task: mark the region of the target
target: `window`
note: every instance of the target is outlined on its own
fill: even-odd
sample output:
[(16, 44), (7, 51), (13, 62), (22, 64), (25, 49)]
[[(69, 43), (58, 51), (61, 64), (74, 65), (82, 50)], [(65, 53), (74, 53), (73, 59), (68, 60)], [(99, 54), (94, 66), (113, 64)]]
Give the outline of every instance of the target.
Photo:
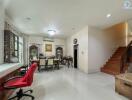
[(15, 54), (15, 57), (19, 58), (19, 37), (15, 35), (15, 46), (14, 50)]
[(4, 62), (7, 63), (19, 63), (17, 62), (23, 63), (23, 38), (18, 36), (10, 31), (11, 30), (5, 30), (4, 33), (5, 31), (4, 36)]
[(23, 63), (23, 38), (21, 37), (19, 37), (19, 62), (22, 63)]

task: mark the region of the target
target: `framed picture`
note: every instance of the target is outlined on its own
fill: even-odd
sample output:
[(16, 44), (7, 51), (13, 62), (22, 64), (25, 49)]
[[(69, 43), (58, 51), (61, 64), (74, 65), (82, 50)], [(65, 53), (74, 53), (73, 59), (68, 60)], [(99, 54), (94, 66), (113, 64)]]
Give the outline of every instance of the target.
[(52, 52), (52, 44), (45, 44), (45, 51), (48, 52)]

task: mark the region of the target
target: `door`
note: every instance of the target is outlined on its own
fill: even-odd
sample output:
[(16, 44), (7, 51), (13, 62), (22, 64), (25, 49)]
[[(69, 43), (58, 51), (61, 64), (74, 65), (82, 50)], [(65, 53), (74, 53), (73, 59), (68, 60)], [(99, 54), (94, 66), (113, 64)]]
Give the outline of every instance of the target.
[(78, 68), (78, 45), (74, 45), (74, 68)]

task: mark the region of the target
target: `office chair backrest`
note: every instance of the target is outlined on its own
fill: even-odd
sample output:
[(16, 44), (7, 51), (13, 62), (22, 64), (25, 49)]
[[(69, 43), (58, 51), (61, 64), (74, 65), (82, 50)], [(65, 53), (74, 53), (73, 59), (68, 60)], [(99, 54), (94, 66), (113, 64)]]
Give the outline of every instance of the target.
[(29, 86), (32, 84), (33, 80), (33, 76), (36, 69), (37, 65), (35, 62), (34, 64), (32, 64), (26, 73), (22, 80), (22, 81), (27, 83), (28, 87)]

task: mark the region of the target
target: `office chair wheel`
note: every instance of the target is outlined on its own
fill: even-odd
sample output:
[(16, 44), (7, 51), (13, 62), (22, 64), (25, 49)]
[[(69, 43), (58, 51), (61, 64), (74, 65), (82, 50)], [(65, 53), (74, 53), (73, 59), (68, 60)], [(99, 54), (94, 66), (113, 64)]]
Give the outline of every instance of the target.
[(33, 93), (33, 90), (28, 90), (23, 93), (26, 93), (28, 92)]
[(33, 90), (27, 90), (31, 93), (33, 93)]
[(32, 96), (32, 100), (35, 100), (34, 96), (33, 98)]
[(33, 90), (30, 90), (31, 93), (33, 93)]

